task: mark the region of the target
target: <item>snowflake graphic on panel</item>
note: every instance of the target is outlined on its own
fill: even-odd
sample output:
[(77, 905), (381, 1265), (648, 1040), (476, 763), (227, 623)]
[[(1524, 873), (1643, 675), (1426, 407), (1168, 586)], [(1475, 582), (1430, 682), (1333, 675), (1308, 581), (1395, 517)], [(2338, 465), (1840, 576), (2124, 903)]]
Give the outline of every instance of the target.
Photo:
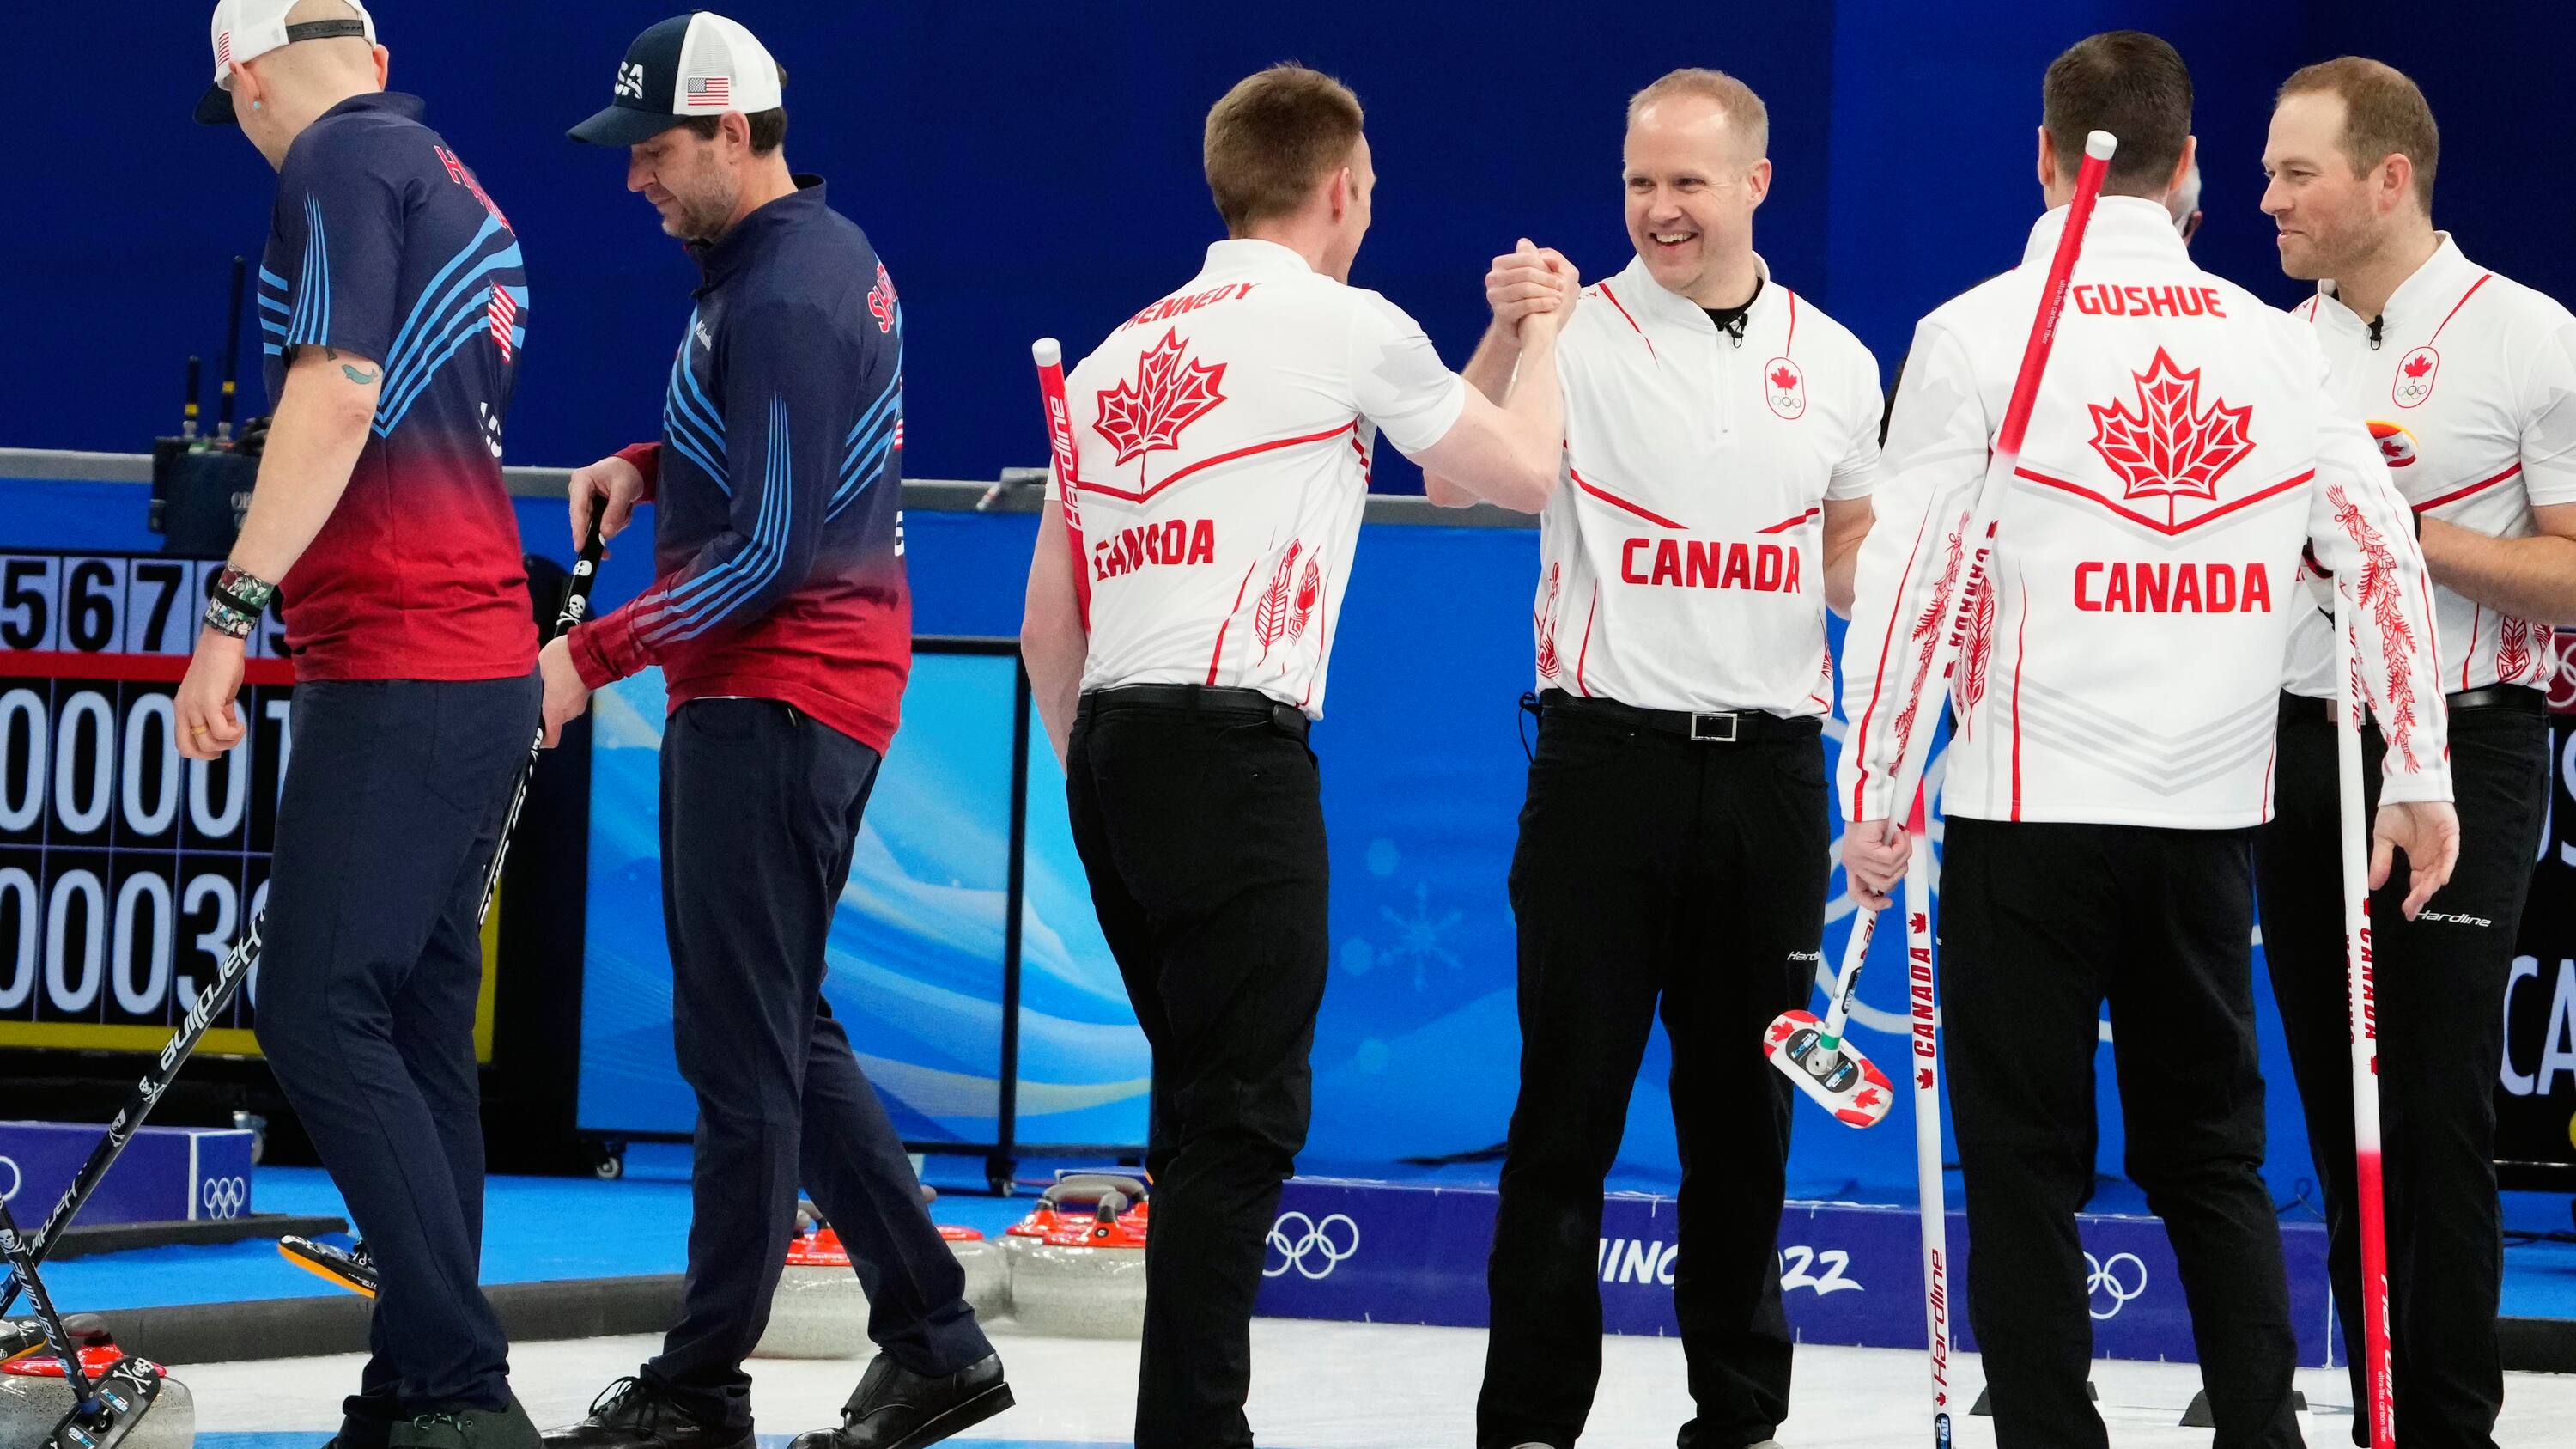
[(1456, 910), (1434, 918), (1428, 907), (1428, 885), (1418, 882), (1411, 915), (1401, 915), (1391, 907), (1380, 907), (1380, 912), (1395, 934), (1395, 940), (1378, 952), (1378, 965), (1411, 967), (1414, 987), (1418, 992), (1429, 988), (1432, 965), (1453, 972), (1464, 964), (1443, 942), (1463, 918)]

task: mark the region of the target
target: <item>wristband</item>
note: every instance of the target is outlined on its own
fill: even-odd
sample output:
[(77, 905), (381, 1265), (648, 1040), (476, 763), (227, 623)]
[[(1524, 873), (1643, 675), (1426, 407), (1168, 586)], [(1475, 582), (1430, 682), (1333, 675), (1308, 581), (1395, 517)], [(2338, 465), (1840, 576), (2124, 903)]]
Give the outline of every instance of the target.
[(209, 601), (204, 616), (205, 626), (237, 639), (247, 639), (255, 627), (256, 615), (244, 612), (220, 598)]
[(238, 611), (254, 616), (265, 611), (276, 592), (278, 586), (228, 563), (208, 585), (209, 598), (222, 600)]

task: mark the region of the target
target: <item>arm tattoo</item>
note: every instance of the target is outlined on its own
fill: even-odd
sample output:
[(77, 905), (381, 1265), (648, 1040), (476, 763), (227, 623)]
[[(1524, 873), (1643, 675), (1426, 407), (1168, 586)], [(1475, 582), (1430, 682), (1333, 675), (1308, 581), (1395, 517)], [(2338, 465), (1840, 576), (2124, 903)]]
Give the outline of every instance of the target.
[[(378, 374), (367, 372), (356, 366), (343, 363), (340, 370), (353, 383), (363, 385), (376, 382)], [(339, 355), (336, 350), (326, 346), (325, 351), (326, 360), (339, 361)]]

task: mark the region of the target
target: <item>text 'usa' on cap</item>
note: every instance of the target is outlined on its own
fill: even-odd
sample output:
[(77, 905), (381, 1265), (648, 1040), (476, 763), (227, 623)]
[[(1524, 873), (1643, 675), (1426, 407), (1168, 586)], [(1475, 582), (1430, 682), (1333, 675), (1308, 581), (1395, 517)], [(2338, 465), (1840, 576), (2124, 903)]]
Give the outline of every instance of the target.
[(638, 145), (688, 119), (736, 112), (754, 114), (780, 108), (783, 96), (778, 66), (766, 48), (742, 24), (711, 12), (697, 11), (660, 22), (638, 35), (617, 67), (610, 104), (568, 132), (574, 141), (613, 147)]

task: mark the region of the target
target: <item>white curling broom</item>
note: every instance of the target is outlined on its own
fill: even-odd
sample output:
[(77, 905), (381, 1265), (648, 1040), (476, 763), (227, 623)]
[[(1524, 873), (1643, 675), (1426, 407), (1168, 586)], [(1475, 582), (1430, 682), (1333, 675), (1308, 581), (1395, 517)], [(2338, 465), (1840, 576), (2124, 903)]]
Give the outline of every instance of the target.
[(1910, 1010), (1914, 1063), (1914, 1098), (1920, 1231), (1929, 1371), (1933, 1410), (1935, 1449), (1950, 1449), (1951, 1427), (1948, 1399), (1952, 1346), (1946, 1232), (1946, 1201), (1938, 1078), (1938, 1052), (1930, 913), (1932, 852), (1924, 825), (1923, 798), (1918, 791), (1910, 828), (1911, 859), (1902, 889), (1906, 920)]
[[(1914, 684), (1918, 696), (1936, 689), (1944, 699), (1961, 640), (1966, 636), (1992, 549), (1996, 514), (2010, 482), (2066, 300), (2073, 267), (2117, 142), (2107, 131), (2089, 134), (2065, 225), (2059, 237), (2006, 412), (1983, 480), (1967, 517), (1965, 537), (1975, 541), (1971, 560), (1933, 641), (1933, 652)], [(1844, 1038), (1858, 978), (1876, 929), (1876, 912), (1861, 912), (1852, 924), (1827, 1017), (1821, 1020), (1801, 1008), (1780, 1014), (1767, 1030), (1763, 1048), (1767, 1057), (1809, 1096), (1847, 1125), (1868, 1128), (1885, 1118), (1895, 1097), (1888, 1077)], [(1920, 788), (1934, 730), (1928, 726), (1908, 736), (1895, 773), (1893, 800), (1914, 802), (1909, 831), (1919, 842), (1922, 831)]]

